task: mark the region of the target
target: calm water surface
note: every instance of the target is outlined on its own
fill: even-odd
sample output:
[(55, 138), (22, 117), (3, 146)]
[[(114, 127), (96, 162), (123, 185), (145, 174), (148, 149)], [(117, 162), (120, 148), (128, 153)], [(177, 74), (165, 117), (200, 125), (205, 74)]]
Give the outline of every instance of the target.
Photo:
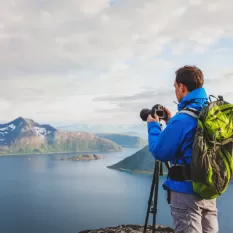
[[(144, 224), (145, 217), (151, 182), (151, 176), (143, 175), (134, 175), (127, 173), (112, 170), (105, 167), (111, 165), (136, 152), (139, 149), (125, 149), (124, 152), (105, 153), (105, 159), (96, 161), (63, 161), (59, 160), (65, 155), (10, 156), (11, 157), (0, 157), (0, 232), (8, 233), (74, 233), (83, 230), (126, 224)], [(232, 213), (233, 209), (233, 187), (231, 184), (227, 191), (218, 202), (219, 212), (220, 232), (227, 233), (233, 233)], [(166, 199), (166, 194), (161, 187), (159, 191), (158, 223), (172, 226), (172, 221)], [(160, 187), (164, 179), (163, 177), (160, 182)]]

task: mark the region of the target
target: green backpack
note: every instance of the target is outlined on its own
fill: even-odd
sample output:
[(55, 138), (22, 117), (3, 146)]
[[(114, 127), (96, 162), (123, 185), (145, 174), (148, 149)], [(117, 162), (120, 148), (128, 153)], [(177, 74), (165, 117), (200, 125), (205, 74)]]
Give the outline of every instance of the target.
[[(191, 178), (194, 192), (204, 199), (212, 199), (218, 197), (225, 192), (232, 178), (233, 168), (233, 105), (223, 100), (223, 96), (218, 96), (217, 101), (211, 101), (209, 96), (210, 101), (206, 107), (205, 106), (197, 117), (198, 123), (196, 130), (192, 149)], [(195, 116), (192, 111), (183, 110), (190, 115)]]

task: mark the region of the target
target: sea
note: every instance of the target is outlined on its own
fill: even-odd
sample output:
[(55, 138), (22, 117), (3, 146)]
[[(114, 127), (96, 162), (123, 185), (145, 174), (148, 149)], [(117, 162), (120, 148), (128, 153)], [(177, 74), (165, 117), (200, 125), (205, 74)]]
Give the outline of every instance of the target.
[[(137, 224), (144, 225), (152, 179), (152, 175), (139, 175), (113, 170), (106, 167), (114, 164), (135, 153), (140, 148), (125, 148), (123, 152), (102, 153), (105, 159), (92, 161), (78, 161), (62, 160), (62, 158), (66, 158), (74, 156), (70, 154), (3, 156), (0, 157), (0, 233), (77, 233), (83, 230), (87, 230), (118, 226), (124, 224)], [(226, 192), (217, 202), (219, 214), (219, 220), (220, 232), (227, 233), (233, 233), (233, 221), (231, 221), (233, 214), (233, 185), (231, 184)], [(159, 187), (158, 202), (157, 223), (172, 227), (172, 220), (169, 207), (166, 201), (166, 193), (162, 188), (162, 184), (166, 177), (160, 177)], [(152, 215), (149, 216), (149, 224), (152, 224)]]

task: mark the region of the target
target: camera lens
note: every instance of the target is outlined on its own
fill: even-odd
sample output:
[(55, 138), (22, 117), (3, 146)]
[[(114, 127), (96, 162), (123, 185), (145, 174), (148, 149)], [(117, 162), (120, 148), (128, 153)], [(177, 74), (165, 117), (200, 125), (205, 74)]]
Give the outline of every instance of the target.
[(150, 109), (142, 109), (140, 113), (140, 116), (143, 121), (147, 121), (148, 116), (150, 113)]

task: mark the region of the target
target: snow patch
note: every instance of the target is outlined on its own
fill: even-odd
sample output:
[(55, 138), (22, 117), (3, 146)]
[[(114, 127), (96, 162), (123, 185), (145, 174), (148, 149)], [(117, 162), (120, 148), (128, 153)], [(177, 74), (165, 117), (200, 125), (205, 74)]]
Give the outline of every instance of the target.
[(11, 130), (12, 131), (17, 127), (13, 124), (11, 124), (8, 126)]
[(9, 128), (7, 127), (3, 127), (5, 128), (0, 128), (0, 131), (5, 131)]
[(6, 131), (2, 132), (0, 132), (1, 135), (4, 135), (9, 133)]
[(13, 124), (9, 124), (11, 125), (7, 125), (6, 127), (0, 128), (0, 133), (2, 133), (7, 134), (7, 133), (12, 131), (17, 127)]
[(47, 134), (47, 132), (45, 128), (37, 127), (33, 127), (37, 135), (38, 136), (45, 137)]

